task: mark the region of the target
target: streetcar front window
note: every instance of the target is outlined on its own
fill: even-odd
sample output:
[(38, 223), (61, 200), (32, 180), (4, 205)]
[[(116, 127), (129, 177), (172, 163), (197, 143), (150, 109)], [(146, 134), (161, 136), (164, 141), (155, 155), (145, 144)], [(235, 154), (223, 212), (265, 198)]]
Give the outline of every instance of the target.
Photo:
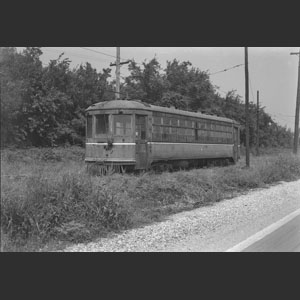
[(132, 116), (130, 115), (114, 115), (114, 134), (117, 135), (131, 135), (132, 131), (132, 124), (131, 126), (132, 120)]
[(96, 115), (96, 135), (103, 134), (107, 134), (109, 131), (109, 115), (105, 114), (101, 114), (103, 115)]

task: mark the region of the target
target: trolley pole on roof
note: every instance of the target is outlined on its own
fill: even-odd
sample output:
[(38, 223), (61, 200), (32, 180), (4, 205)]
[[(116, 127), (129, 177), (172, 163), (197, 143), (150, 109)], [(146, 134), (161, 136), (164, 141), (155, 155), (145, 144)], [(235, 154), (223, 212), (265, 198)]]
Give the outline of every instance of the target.
[(127, 64), (131, 61), (122, 62), (121, 64), (120, 59), (120, 47), (116, 47), (117, 49), (116, 63), (111, 63), (110, 66), (116, 66), (116, 87), (115, 96), (117, 100), (120, 99), (120, 69), (121, 65), (126, 64)]
[(244, 47), (245, 53), (245, 115), (246, 143), (246, 167), (248, 167), (250, 166), (250, 162), (249, 139), (249, 80), (248, 61), (248, 47)]
[(289, 53), (292, 55), (298, 55), (299, 57), (298, 77), (298, 84), (297, 93), (296, 108), (295, 121), (294, 138), (294, 142), (293, 153), (296, 154), (297, 154), (298, 150), (299, 138), (299, 120), (300, 102), (300, 48), (298, 53)]
[(258, 157), (259, 155), (259, 91), (257, 91), (257, 119), (256, 134), (256, 153)]

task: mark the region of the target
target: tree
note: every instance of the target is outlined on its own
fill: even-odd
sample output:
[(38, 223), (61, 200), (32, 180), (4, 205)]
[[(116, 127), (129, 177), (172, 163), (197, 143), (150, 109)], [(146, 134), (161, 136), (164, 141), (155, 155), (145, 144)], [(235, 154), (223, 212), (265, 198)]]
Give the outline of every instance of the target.
[(189, 61), (180, 63), (178, 60), (175, 59), (171, 62), (167, 60), (167, 66), (165, 70), (165, 78), (167, 82), (166, 85), (170, 91), (176, 92), (184, 96), (187, 103), (189, 109), (196, 111), (206, 109), (214, 98), (215, 94), (215, 90), (209, 79), (209, 77), (207, 73), (199, 70), (199, 69), (192, 67), (192, 65)]
[[(71, 59), (63, 58), (63, 53), (56, 59), (50, 61), (48, 65), (44, 68), (40, 59), (42, 52), (41, 47), (28, 47), (20, 53), (13, 47), (0, 47), (0, 86), (1, 108), (1, 146), (12, 144), (16, 145), (51, 146), (68, 143), (73, 144), (83, 144), (85, 135), (85, 111), (87, 107), (97, 102), (106, 101), (114, 99), (114, 81), (109, 81), (111, 74), (111, 69), (104, 69), (100, 73), (88, 63), (81, 65), (75, 69), (70, 68)], [(245, 129), (244, 104), (236, 91), (229, 91), (224, 98), (217, 91), (217, 87), (213, 86), (207, 73), (196, 68), (188, 61), (180, 62), (176, 59), (167, 62), (167, 67), (163, 71), (160, 64), (155, 57), (148, 62), (144, 61), (141, 66), (133, 61), (129, 65), (130, 74), (121, 86), (121, 97), (140, 100), (157, 105), (185, 110), (200, 111), (225, 117), (235, 120), (241, 124), (241, 144), (245, 139)], [(265, 112), (264, 108), (259, 108), (260, 146), (290, 146), (292, 141), (292, 132), (285, 127), (280, 126)], [(250, 104), (250, 145), (254, 145), (256, 138), (256, 104)]]
[(1, 131), (2, 136), (1, 143), (23, 143), (27, 138), (27, 133), (24, 127), (24, 114), (31, 105), (31, 100), (33, 96), (37, 94), (37, 90), (40, 88), (41, 84), (40, 80), (42, 71), (42, 65), (38, 58), (42, 53), (39, 47), (28, 47), (21, 53), (17, 53), (16, 48), (1, 48), (0, 52), (1, 52), (0, 72), (4, 74), (2, 78), (1, 117)]
[(188, 107), (186, 99), (180, 94), (172, 91), (168, 91), (163, 94), (162, 98), (153, 103), (153, 104), (164, 107), (173, 107), (177, 109), (186, 110), (187, 110)]
[(125, 85), (121, 92), (125, 94), (128, 93), (131, 99), (138, 99), (151, 104), (152, 103), (159, 101), (162, 97), (165, 90), (165, 84), (163, 76), (161, 74), (162, 70), (160, 64), (154, 57), (149, 63), (143, 61), (143, 68), (139, 67), (133, 60), (129, 65), (129, 70), (131, 73), (125, 80)]
[(18, 113), (20, 109), (22, 101), (21, 93), (23, 84), (23, 80), (13, 80), (13, 75), (10, 71), (9, 67), (12, 62), (15, 58), (16, 52), (15, 48), (0, 48), (0, 91), (1, 113), (1, 146), (15, 142), (15, 127), (17, 119)]
[(71, 125), (74, 129), (78, 136), (85, 137), (85, 111), (87, 107), (95, 103), (109, 100), (112, 96), (112, 93), (107, 93), (110, 89), (108, 81), (107, 81), (110, 76), (111, 69), (103, 69), (103, 73), (98, 73), (88, 62), (84, 65), (80, 65), (78, 69), (73, 70), (72, 75), (72, 82), (68, 90), (68, 94), (72, 100), (72, 112)]

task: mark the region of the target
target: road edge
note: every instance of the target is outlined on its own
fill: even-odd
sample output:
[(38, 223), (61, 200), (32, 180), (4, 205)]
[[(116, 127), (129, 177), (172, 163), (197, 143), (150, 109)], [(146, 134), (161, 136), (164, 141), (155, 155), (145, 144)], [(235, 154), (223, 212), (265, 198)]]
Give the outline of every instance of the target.
[(242, 251), (251, 245), (260, 240), (266, 236), (270, 234), (299, 215), (300, 215), (300, 208), (295, 211), (291, 213), (283, 218), (260, 231), (234, 246), (226, 250), (225, 252), (240, 252)]

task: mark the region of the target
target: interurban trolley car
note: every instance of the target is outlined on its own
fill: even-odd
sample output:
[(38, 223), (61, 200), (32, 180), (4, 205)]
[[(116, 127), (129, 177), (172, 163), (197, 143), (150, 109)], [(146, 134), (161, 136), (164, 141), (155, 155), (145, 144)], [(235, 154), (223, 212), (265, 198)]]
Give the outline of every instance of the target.
[(236, 162), (240, 158), (239, 147), (240, 133), (239, 124), (231, 119), (194, 112), (184, 111), (173, 108), (160, 107), (137, 101), (114, 100), (105, 102), (99, 102), (89, 107), (86, 111), (86, 154), (85, 161), (89, 167), (99, 168), (104, 172), (110, 168), (121, 170), (131, 169), (136, 170), (147, 170), (153, 168), (158, 168), (199, 166), (210, 160), (219, 160)]

